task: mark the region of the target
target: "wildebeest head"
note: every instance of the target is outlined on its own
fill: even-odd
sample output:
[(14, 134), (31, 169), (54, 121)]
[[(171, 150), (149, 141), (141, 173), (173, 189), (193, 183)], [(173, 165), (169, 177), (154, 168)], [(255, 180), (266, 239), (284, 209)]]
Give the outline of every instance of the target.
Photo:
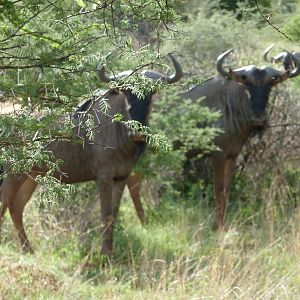
[[(126, 95), (131, 106), (130, 112), (132, 119), (138, 121), (144, 125), (148, 125), (149, 108), (151, 103), (152, 97), (156, 91), (151, 92), (144, 95), (143, 99), (138, 99), (137, 95), (133, 94), (131, 89), (125, 88), (127, 89), (122, 90)], [(181, 79), (183, 75), (182, 69), (178, 61), (174, 57), (173, 55), (169, 54), (169, 58), (170, 57), (174, 65), (175, 73), (170, 76), (162, 73), (151, 70), (145, 70), (141, 72), (141, 75), (154, 80), (161, 80), (169, 84), (175, 83)], [(98, 76), (101, 81), (105, 82), (118, 81), (123, 79), (133, 74), (132, 70), (125, 71), (118, 74), (114, 76), (110, 76), (105, 73), (105, 67), (98, 68)]]
[(300, 52), (291, 52), (291, 53), (287, 51), (280, 52), (280, 53), (274, 56), (269, 59), (268, 56), (268, 54), (273, 47), (275, 45), (271, 45), (265, 50), (264, 57), (265, 61), (268, 62), (283, 63), (284, 69), (286, 70), (290, 70), (294, 68), (295, 68), (295, 64), (290, 54), (294, 55), (294, 57), (296, 57), (299, 62), (300, 58)]
[[(159, 72), (151, 70), (145, 70), (141, 72), (142, 75), (151, 79), (157, 80), (160, 79), (170, 84), (174, 83), (178, 81), (182, 78), (183, 74), (181, 66), (179, 63), (172, 54), (168, 54), (171, 59), (173, 63), (175, 68), (175, 72), (174, 74), (169, 76), (170, 75), (163, 74)], [(122, 79), (133, 74), (133, 71), (131, 70), (124, 71), (117, 74), (118, 75), (110, 76), (105, 74), (105, 69), (106, 68), (102, 67), (98, 69), (98, 75), (101, 81), (106, 82), (117, 81)]]
[(300, 74), (300, 64), (295, 56), (291, 53), (287, 53), (288, 56), (294, 64), (294, 68), (285, 69), (284, 71), (277, 70), (273, 68), (264, 66), (262, 67), (256, 67), (254, 64), (236, 69), (230, 69), (226, 71), (223, 66), (224, 59), (234, 50), (230, 49), (219, 56), (217, 62), (217, 68), (220, 74), (224, 77), (238, 82), (246, 86), (249, 93), (253, 114), (253, 126), (257, 128), (263, 127), (265, 124), (265, 111), (271, 89), (275, 85), (283, 81), (296, 76)]

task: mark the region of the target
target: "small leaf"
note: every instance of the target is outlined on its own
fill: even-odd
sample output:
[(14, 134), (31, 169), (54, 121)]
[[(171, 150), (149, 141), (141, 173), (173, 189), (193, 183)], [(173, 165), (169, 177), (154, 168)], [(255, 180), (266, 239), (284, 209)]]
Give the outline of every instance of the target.
[(115, 114), (113, 117), (113, 121), (122, 121), (123, 120), (123, 116), (122, 115), (118, 113), (119, 114)]
[(77, 4), (81, 7), (83, 7), (81, 8), (85, 7), (85, 4), (83, 0), (76, 0)]

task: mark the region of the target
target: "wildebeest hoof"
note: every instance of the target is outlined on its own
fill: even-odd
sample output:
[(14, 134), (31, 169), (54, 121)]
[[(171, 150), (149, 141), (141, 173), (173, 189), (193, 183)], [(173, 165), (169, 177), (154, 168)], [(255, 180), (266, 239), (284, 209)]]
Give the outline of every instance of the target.
[(29, 245), (27, 244), (28, 245), (24, 245), (26, 244), (22, 245), (22, 250), (24, 254), (33, 254), (34, 252), (33, 248)]
[(219, 221), (214, 221), (212, 225), (212, 230), (217, 231), (221, 231), (225, 229), (225, 227), (224, 223), (220, 223)]
[(103, 267), (110, 266), (112, 263), (112, 248), (109, 249), (104, 246), (106, 245), (102, 245), (101, 254), (101, 264), (100, 262), (101, 267)]

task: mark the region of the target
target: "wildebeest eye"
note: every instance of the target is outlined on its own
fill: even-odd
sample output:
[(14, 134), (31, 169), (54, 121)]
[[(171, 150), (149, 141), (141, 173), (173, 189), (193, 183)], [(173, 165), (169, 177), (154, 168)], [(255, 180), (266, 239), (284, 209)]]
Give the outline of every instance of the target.
[(272, 80), (274, 81), (279, 77), (276, 76), (272, 76)]

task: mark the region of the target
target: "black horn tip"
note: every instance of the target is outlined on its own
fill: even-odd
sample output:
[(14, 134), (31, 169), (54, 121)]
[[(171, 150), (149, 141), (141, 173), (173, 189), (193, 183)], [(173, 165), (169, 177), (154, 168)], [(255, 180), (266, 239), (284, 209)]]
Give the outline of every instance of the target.
[(183, 71), (181, 66), (179, 62), (175, 59), (174, 54), (175, 53), (168, 53), (168, 55), (172, 61), (173, 64), (175, 69), (175, 73), (173, 75), (166, 77), (166, 79), (167, 83), (171, 84), (176, 82), (180, 80), (183, 76)]

